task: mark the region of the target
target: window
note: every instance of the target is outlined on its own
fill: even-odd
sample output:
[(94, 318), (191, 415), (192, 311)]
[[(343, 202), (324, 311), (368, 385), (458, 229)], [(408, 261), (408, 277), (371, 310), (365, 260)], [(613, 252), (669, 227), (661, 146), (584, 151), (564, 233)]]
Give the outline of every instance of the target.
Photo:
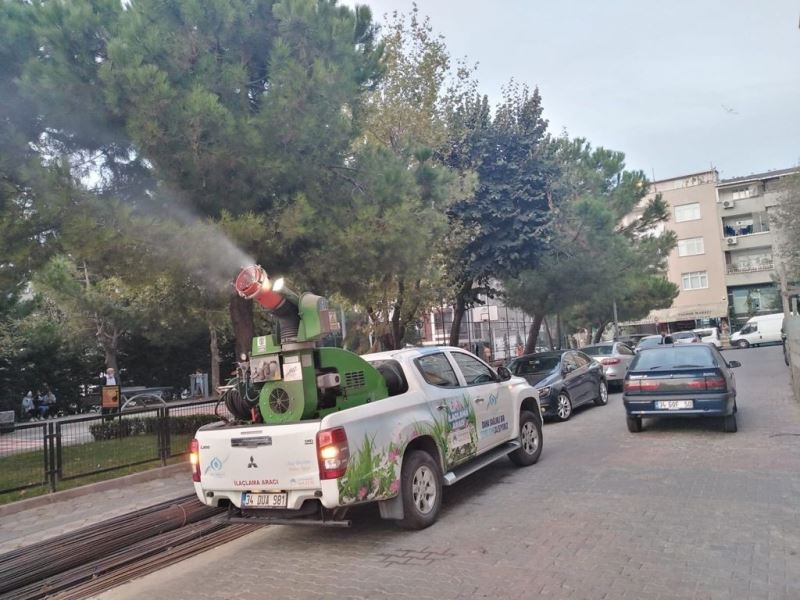
[(516, 375), (522, 375), (547, 372), (554, 370), (560, 365), (560, 356), (556, 354), (552, 355), (542, 355), (517, 359), (512, 364), (510, 370)]
[(751, 196), (751, 192), (750, 188), (741, 188), (733, 191), (732, 196), (732, 200), (736, 200), (748, 198)]
[(449, 388), (458, 387), (458, 381), (455, 373), (446, 356), (442, 353), (438, 353), (428, 355), (418, 358), (415, 362), (423, 377), (427, 383), (435, 386)]
[(618, 344), (617, 349), (618, 347), (618, 353), (622, 355), (634, 355), (634, 352), (627, 346), (623, 344)]
[(650, 371), (664, 369), (680, 368), (679, 365), (690, 365), (705, 368), (716, 366), (715, 356), (709, 346), (699, 344), (687, 345), (670, 348), (666, 348), (655, 351), (639, 353), (631, 366), (631, 370), (642, 371)]
[(592, 359), (580, 352), (573, 353), (573, 357), (575, 361), (579, 368), (585, 366), (586, 366), (592, 362)]
[(590, 356), (607, 356), (613, 354), (613, 345), (603, 345), (601, 346), (596, 346), (584, 347), (583, 350), (584, 353)]
[(708, 288), (708, 279), (706, 271), (698, 271), (696, 272), (691, 272), (682, 274), (682, 282), (684, 290), (705, 289)]
[(465, 379), (466, 385), (477, 385), (496, 381), (495, 375), (491, 369), (477, 359), (464, 353), (458, 352), (453, 352), (452, 355), (456, 363), (462, 372)]
[(678, 242), (678, 251), (680, 257), (704, 254), (704, 240), (701, 236), (696, 238), (691, 238), (680, 240)]
[(678, 222), (697, 220), (701, 218), (700, 209), (700, 203), (691, 203), (689, 204), (675, 206), (675, 221)]
[(574, 358), (571, 353), (565, 353), (562, 359), (562, 364), (566, 372), (571, 372), (579, 368), (578, 364)]
[(757, 323), (748, 323), (741, 329), (739, 333), (742, 334), (756, 333), (758, 331), (758, 327)]

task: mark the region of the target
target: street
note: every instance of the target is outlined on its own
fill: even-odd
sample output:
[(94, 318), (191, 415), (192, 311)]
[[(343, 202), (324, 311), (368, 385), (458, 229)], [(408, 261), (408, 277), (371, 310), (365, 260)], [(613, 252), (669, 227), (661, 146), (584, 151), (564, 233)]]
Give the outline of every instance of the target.
[(538, 465), (520, 470), (504, 459), (446, 490), (442, 516), (433, 527), (410, 533), (379, 519), (377, 507), (368, 507), (352, 514), (355, 524), (351, 530), (273, 526), (106, 593), (107, 598), (389, 598), (525, 598), (536, 597), (590, 599), (743, 598), (800, 599), (800, 407), (791, 399), (788, 374), (779, 346), (725, 352), (726, 358), (743, 362), (737, 370), (739, 433), (724, 434), (717, 420), (679, 420), (645, 421), (645, 431), (636, 435), (628, 433), (620, 394), (612, 394), (608, 406), (579, 409), (569, 422), (544, 424), (544, 451)]

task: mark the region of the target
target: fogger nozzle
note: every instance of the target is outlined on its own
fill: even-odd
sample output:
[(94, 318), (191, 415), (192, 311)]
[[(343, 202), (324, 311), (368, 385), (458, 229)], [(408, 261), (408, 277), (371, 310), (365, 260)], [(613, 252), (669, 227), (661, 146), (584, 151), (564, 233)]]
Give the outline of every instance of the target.
[(242, 297), (249, 300), (254, 300), (270, 311), (275, 309), (284, 301), (284, 297), (280, 294), (273, 290), (273, 285), (266, 272), (260, 265), (252, 265), (242, 269), (236, 279), (234, 284), (238, 294)]
[[(242, 269), (236, 279), (234, 285), (238, 294), (245, 299), (254, 300), (278, 318), (281, 329), (281, 342), (296, 340), (299, 322), (298, 307), (297, 302), (291, 297), (292, 293), (284, 286), (282, 277), (274, 282), (270, 280), (265, 270), (259, 265), (251, 265)], [(289, 298), (279, 291), (284, 290), (289, 293)]]

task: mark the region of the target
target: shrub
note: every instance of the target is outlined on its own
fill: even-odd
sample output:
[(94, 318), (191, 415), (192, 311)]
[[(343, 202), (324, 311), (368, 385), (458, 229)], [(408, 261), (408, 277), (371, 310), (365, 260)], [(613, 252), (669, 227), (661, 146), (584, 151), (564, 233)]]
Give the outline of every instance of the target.
[[(116, 418), (111, 418), (107, 421), (99, 422), (90, 426), (90, 431), (95, 441), (108, 440), (138, 435), (156, 435), (159, 429), (159, 419), (155, 417), (123, 417), (122, 419)], [(219, 420), (215, 415), (205, 414), (197, 414), (195, 415), (169, 416), (168, 422), (170, 434), (192, 434), (202, 426)]]

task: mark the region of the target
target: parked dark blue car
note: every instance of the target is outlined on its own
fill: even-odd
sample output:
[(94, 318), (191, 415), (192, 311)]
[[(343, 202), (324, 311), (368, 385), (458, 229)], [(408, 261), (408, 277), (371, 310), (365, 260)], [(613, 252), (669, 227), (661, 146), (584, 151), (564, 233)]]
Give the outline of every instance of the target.
[(592, 402), (597, 405), (606, 405), (608, 401), (608, 392), (602, 366), (582, 352), (569, 350), (524, 355), (513, 360), (508, 366), (513, 375), (524, 377), (532, 386), (538, 390), (539, 400), (543, 415), (565, 421), (570, 418), (575, 407)]
[(642, 431), (642, 417), (687, 417), (710, 416), (722, 417), (725, 432), (737, 431), (736, 414), (737, 410), (735, 381), (730, 369), (741, 366), (737, 361), (727, 361), (712, 344), (693, 344), (688, 345), (669, 345), (640, 351), (632, 363), (624, 381), (623, 402), (626, 410), (627, 426), (630, 432), (635, 433)]

